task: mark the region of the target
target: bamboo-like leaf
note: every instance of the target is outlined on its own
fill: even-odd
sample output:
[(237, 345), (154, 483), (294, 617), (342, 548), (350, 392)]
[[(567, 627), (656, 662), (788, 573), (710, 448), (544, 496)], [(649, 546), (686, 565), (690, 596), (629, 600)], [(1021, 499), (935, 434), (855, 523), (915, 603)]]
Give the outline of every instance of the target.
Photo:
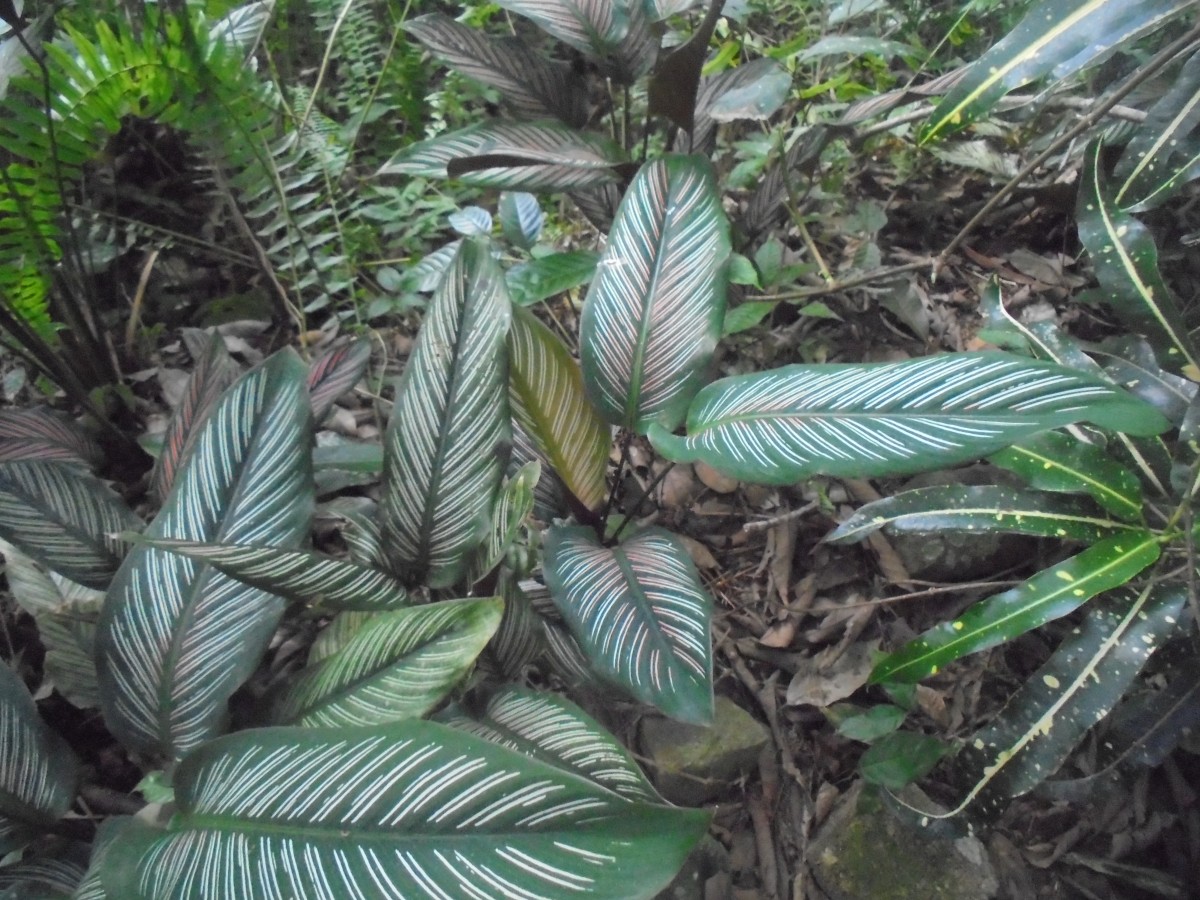
[(78, 462), (90, 467), (98, 463), (102, 457), (101, 449), (73, 422), (48, 409), (34, 408), (30, 409), (0, 409), (0, 462), (27, 460)]
[(499, 491), (492, 514), (492, 524), (485, 541), (478, 547), (467, 581), (475, 585), (496, 569), (503, 561), (533, 509), (535, 497), (535, 489), (541, 473), (540, 461), (531, 461), (523, 465), (510, 477)]
[(587, 91), (583, 80), (566, 64), (545, 59), (523, 41), (513, 38), (494, 38), (440, 13), (430, 13), (405, 22), (403, 27), (441, 60), (468, 77), (498, 89), (518, 116), (531, 119), (554, 116), (573, 128), (581, 128), (587, 121)]
[(705, 378), (722, 326), (726, 302), (729, 231), (710, 163), (698, 156), (667, 156), (642, 166), (622, 201), (586, 299), (580, 322), (580, 351), (584, 383), (590, 398), (605, 421), (643, 433), (652, 421), (672, 430), (684, 417), (687, 405)]
[(963, 788), (960, 801), (945, 814), (919, 813), (923, 826), (954, 825), (952, 820), (963, 819), (969, 827), (995, 819), (1011, 798), (1026, 793), (1054, 773), (1087, 730), (1103, 718), (1120, 699), (1148, 658), (1175, 629), (1187, 592), (1182, 586), (1159, 587), (1135, 595), (1127, 591), (1097, 600), (1080, 627), (1073, 630), (1049, 661), (1021, 687), (995, 721), (974, 736), (961, 750), (955, 762)]
[(943, 98), (919, 135), (923, 144), (964, 128), (985, 115), (998, 100), (1011, 91), (1049, 75), (1057, 82), (1100, 60), (1119, 46), (1129, 43), (1185, 9), (1189, 4), (1175, 0), (1142, 0), (1136, 4), (1120, 0), (1041, 0), (1029, 11), (1017, 26), (1004, 38), (971, 65), (962, 80)]
[(513, 322), (508, 339), (510, 366), (509, 398), (514, 419), (531, 439), (536, 448), (579, 501), (588, 508), (596, 508), (606, 497), (606, 470), (611, 441), (609, 429), (597, 414), (585, 392), (579, 367), (562, 341), (530, 313), (514, 306)]
[(384, 548), (391, 569), (413, 583), (423, 580), (433, 587), (448, 587), (463, 577), (471, 555), (486, 533), (493, 504), (505, 467), (511, 443), (508, 400), (508, 367), (505, 342), (511, 319), (511, 307), (500, 271), (483, 240), (468, 239), (461, 248), (429, 306), (424, 324), (397, 389), (395, 406), (385, 442), (381, 522)]
[(1191, 340), (1176, 301), (1158, 271), (1157, 252), (1153, 238), (1142, 223), (1112, 203), (1100, 162), (1102, 142), (1096, 139), (1087, 149), (1076, 213), (1080, 239), (1087, 250), (1108, 303), (1122, 323), (1145, 336), (1158, 353), (1164, 368), (1183, 372), (1193, 378), (1200, 378), (1200, 356)]
[[(283, 609), (283, 599), (245, 586), (218, 571), (180, 555), (142, 544), (131, 549), (109, 589), (97, 636), (97, 665), (104, 717), (110, 730), (131, 748), (173, 759), (218, 733), (223, 723), (227, 698), (257, 666)], [(296, 547), (309, 533), (313, 502), (310, 460), (311, 411), (305, 387), (306, 367), (290, 349), (275, 355), (242, 377), (224, 394), (205, 421), (163, 507), (146, 533), (147, 537), (219, 543)]]
[(938, 625), (879, 662), (871, 673), (871, 682), (912, 682), (933, 674), (948, 663), (965, 655), (995, 646), (1071, 612), (1096, 595), (1124, 584), (1158, 559), (1161, 549), (1158, 536), (1145, 530), (1106, 538), (1073, 557), (1042, 571), (1017, 587), (975, 604), (956, 620)]
[(1023, 440), (990, 456), (989, 461), (1018, 475), (1037, 490), (1088, 494), (1105, 509), (1127, 522), (1140, 522), (1143, 518), (1143, 508), (1141, 483), (1134, 474), (1097, 447), (1056, 431), (1049, 431)]
[(68, 811), (74, 799), (78, 777), (76, 760), (65, 742), (42, 722), (33, 701), (21, 680), (6, 664), (0, 662), (0, 853), (7, 853), (21, 846), (31, 837), (49, 828)]
[(628, 752), (596, 722), (573, 703), (559, 696), (510, 685), (503, 688), (490, 698), (482, 715), (470, 716), (459, 709), (438, 717), (440, 721), (494, 743), (528, 755), (576, 774), (630, 800), (657, 804), (663, 801)]
[(708, 813), (631, 802), (557, 768), (434, 722), (408, 721), (380, 727), (325, 730), (274, 728), (242, 732), (205, 745), (179, 767), (175, 781), (178, 812), (165, 832), (144, 827), (110, 846), (102, 875), (109, 895), (124, 900), (242, 898), (372, 898), (376, 900), (587, 897), (602, 900), (648, 900), (666, 885), (707, 826)]
[(830, 542), (846, 542), (859, 540), (883, 527), (906, 532), (939, 532), (947, 530), (961, 530), (976, 533), (1013, 533), (1089, 542), (1136, 527), (1126, 522), (1113, 520), (1092, 503), (1073, 497), (1065, 497), (992, 485), (978, 486), (945, 485), (906, 491), (865, 505), (824, 539)]
[(83, 585), (101, 590), (107, 588), (120, 563), (124, 548), (114, 534), (140, 527), (141, 522), (104, 483), (71, 466), (53, 462), (24, 461), (0, 463), (0, 536), (43, 565)]
[(314, 422), (319, 423), (328, 415), (337, 399), (355, 386), (362, 377), (370, 361), (371, 345), (367, 339), (359, 339), (332, 346), (311, 363), (307, 380)]
[(599, 544), (588, 528), (555, 526), (545, 536), (544, 573), (552, 598), (594, 670), (639, 699), (682, 721), (707, 725), (713, 714), (711, 641), (709, 631), (712, 605), (686, 550), (675, 536), (661, 528), (649, 528), (612, 549)]
[(1105, 381), (1057, 366), (995, 352), (941, 355), (897, 363), (865, 364), (793, 365), (758, 374), (722, 378), (700, 392), (688, 413), (688, 436), (678, 437), (653, 427), (649, 437), (661, 454), (678, 462), (703, 461), (722, 472), (746, 481), (786, 485), (819, 474), (860, 478), (902, 474), (943, 467), (984, 456), (1036, 432), (1082, 420), (1115, 430), (1144, 435), (1164, 431), (1168, 423), (1157, 411)]
[(336, 610), (381, 611), (408, 606), (411, 600), (403, 583), (383, 569), (328, 557), (315, 552), (274, 547), (194, 542), (161, 538), (144, 538), (137, 542), (209, 564), (222, 573), (246, 585), (292, 600)]
[[(625, 162), (619, 147), (607, 140), (580, 132), (558, 122), (548, 121), (483, 123), (414, 144), (400, 151), (379, 170), (380, 175), (409, 175), (436, 178), (458, 177), (465, 183), (513, 190), (544, 191), (578, 190), (614, 182), (617, 178), (615, 168)], [(467, 161), (475, 168), (464, 167)]]
[(505, 191), (501, 194), (498, 205), (498, 215), (504, 236), (514, 245), (527, 249), (533, 248), (541, 233), (545, 218), (537, 198), (529, 193)]
[(424, 715), (444, 698), (447, 692), (466, 674), (498, 626), (504, 605), (499, 597), (480, 600), (447, 601), (379, 614), (366, 621), (339, 650), (288, 681), (272, 704), (271, 722), (325, 728), (380, 724)]
[(512, 301), (519, 306), (529, 306), (587, 283), (593, 278), (600, 255), (587, 249), (552, 254), (527, 261), (514, 266), (506, 272), (506, 279)]

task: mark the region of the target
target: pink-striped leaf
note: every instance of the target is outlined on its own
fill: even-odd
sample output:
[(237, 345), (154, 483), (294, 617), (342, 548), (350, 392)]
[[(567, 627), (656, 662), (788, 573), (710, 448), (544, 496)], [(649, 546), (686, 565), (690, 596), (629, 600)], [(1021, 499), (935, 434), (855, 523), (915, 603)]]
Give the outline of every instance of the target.
[(307, 380), (314, 421), (319, 424), (329, 413), (336, 399), (351, 389), (362, 377), (370, 361), (371, 347), (367, 339), (357, 339), (333, 346), (320, 355), (311, 363)]

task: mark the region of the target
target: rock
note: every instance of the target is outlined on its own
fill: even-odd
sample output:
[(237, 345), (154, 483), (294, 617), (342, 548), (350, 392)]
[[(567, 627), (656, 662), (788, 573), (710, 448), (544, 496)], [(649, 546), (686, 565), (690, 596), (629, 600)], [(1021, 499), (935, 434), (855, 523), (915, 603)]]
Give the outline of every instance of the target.
[(760, 751), (770, 738), (768, 729), (730, 699), (718, 695), (715, 702), (713, 725), (706, 727), (690, 725), (659, 717), (648, 718), (642, 721), (640, 740), (642, 751), (648, 759), (651, 777), (664, 797), (678, 804), (690, 806), (701, 805), (726, 790), (728, 784), (754, 768)]
[[(858, 783), (848, 792), (808, 847), (812, 878), (831, 900), (989, 900), (997, 895), (999, 883), (984, 845), (975, 837), (952, 840), (937, 838), (898, 818), (885, 805), (875, 788)], [(912, 791), (912, 802), (934, 810), (936, 805), (912, 786), (903, 795), (907, 798)]]
[(736, 490), (739, 484), (738, 480), (717, 471), (702, 461), (694, 463), (694, 473), (704, 485), (718, 494), (728, 494)]

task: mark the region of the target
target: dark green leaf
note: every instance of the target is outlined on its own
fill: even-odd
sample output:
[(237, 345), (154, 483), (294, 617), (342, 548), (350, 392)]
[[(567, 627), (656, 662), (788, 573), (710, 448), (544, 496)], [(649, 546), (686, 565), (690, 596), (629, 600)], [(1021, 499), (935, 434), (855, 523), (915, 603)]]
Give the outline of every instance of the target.
[(521, 263), (508, 270), (506, 278), (512, 301), (519, 306), (529, 306), (584, 284), (592, 279), (600, 255), (594, 251), (580, 250), (552, 254)]
[(898, 790), (927, 774), (949, 749), (944, 743), (928, 735), (904, 731), (895, 731), (880, 738), (863, 754), (859, 764), (860, 771), (867, 782), (880, 785), (889, 789)]
[[(841, 719), (836, 725), (837, 733), (848, 739), (867, 743), (871, 743), (897, 730), (907, 716), (907, 710), (888, 704), (881, 704)], [(826, 709), (827, 714), (834, 711), (836, 707)]]
[(544, 215), (536, 197), (527, 193), (504, 191), (500, 197), (498, 211), (503, 233), (508, 240), (515, 245), (527, 249), (531, 248), (537, 241), (544, 223)]

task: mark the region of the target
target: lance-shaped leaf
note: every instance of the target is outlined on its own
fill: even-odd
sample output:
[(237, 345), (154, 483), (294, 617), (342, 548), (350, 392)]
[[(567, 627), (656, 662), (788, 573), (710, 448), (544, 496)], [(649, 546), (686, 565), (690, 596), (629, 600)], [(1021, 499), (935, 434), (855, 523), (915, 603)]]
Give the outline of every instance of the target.
[(0, 409), (0, 462), (27, 460), (77, 462), (91, 467), (101, 461), (103, 454), (99, 447), (72, 421), (48, 409)]
[(902, 474), (944, 467), (983, 456), (1036, 432), (1081, 420), (1136, 434), (1153, 434), (1166, 429), (1167, 421), (1151, 407), (1105, 381), (1055, 365), (994, 352), (941, 355), (897, 363), (794, 365), (756, 374), (724, 378), (701, 390), (688, 413), (688, 435), (680, 438), (654, 426), (649, 438), (663, 455), (677, 462), (701, 461), (733, 477), (757, 483), (790, 484), (818, 474), (860, 478)]
[(467, 77), (498, 89), (517, 115), (533, 119), (554, 116), (573, 128), (581, 128), (587, 121), (587, 91), (582, 79), (566, 64), (548, 60), (524, 42), (514, 38), (494, 38), (440, 13), (430, 13), (405, 22), (403, 27), (440, 59)]
[(124, 548), (114, 534), (139, 527), (141, 522), (104, 483), (74, 467), (54, 462), (25, 461), (0, 463), (0, 536), (43, 565), (83, 585), (101, 590), (107, 588), (120, 563)]
[(78, 776), (76, 760), (65, 742), (44, 724), (24, 684), (6, 664), (0, 663), (0, 852), (7, 853), (21, 846), (31, 837), (53, 826), (68, 810), (73, 802)]
[(588, 528), (555, 526), (546, 534), (544, 572), (554, 602), (571, 632), (582, 647), (593, 669), (638, 699), (655, 706), (673, 718), (703, 725), (711, 721), (713, 711), (711, 642), (709, 633), (712, 605), (687, 552), (676, 536), (660, 528), (649, 528), (614, 548), (603, 547)]
[(523, 123), (503, 122), (483, 123), (413, 144), (399, 152), (378, 171), (382, 175), (411, 175), (435, 178), (458, 177), (465, 183), (513, 190), (546, 191), (578, 190), (614, 182), (617, 177), (615, 168), (626, 162), (620, 148), (610, 141), (578, 131), (554, 120)]
[(1140, 522), (1143, 516), (1141, 483), (1133, 473), (1118, 463), (1099, 448), (1057, 431), (1050, 431), (1023, 440), (990, 456), (989, 461), (1020, 476), (1033, 487), (1045, 491), (1088, 494), (1104, 508), (1125, 521)]
[(550, 254), (515, 265), (506, 272), (506, 279), (512, 301), (518, 306), (529, 306), (587, 283), (594, 275), (600, 255), (587, 249)]
[(507, 461), (511, 437), (505, 340), (511, 319), (511, 305), (504, 287), (503, 277), (484, 240), (466, 239), (429, 305), (423, 326), (396, 392), (396, 401), (385, 442), (381, 522), (384, 548), (391, 568), (412, 583), (424, 580), (432, 587), (447, 587), (459, 580), (490, 523), (490, 513)]
[(379, 613), (360, 611), (346, 611), (336, 614), (329, 623), (318, 633), (311, 646), (306, 661), (308, 666), (312, 666), (331, 656), (339, 650), (369, 621)]
[(1071, 558), (1044, 570), (1016, 587), (975, 604), (956, 620), (938, 625), (879, 662), (871, 673), (871, 682), (912, 682), (936, 673), (948, 663), (965, 655), (995, 646), (1071, 612), (1096, 595), (1124, 584), (1158, 559), (1161, 550), (1158, 536), (1145, 530), (1108, 537)]
[(919, 136), (923, 143), (965, 128), (986, 114), (997, 101), (1010, 91), (1049, 75), (1056, 81), (1064, 79), (1086, 66), (1097, 62), (1120, 45), (1129, 43), (1187, 7), (1178, 0), (1144, 0), (1135, 4), (1118, 0), (1040, 0), (1006, 37), (972, 64), (965, 75), (941, 101)]
[(371, 897), (380, 900), (576, 896), (614, 900), (648, 900), (667, 884), (707, 826), (708, 813), (630, 802), (581, 778), (441, 724), (407, 721), (382, 727), (333, 731), (291, 728), (254, 729), (214, 741), (190, 756), (179, 768), (175, 780), (178, 812), (165, 832), (143, 828), (137, 841), (127, 834), (110, 846), (102, 876), (110, 896), (139, 900), (164, 897), (210, 900), (233, 892), (246, 900), (271, 897)]
[(499, 491), (492, 513), (492, 524), (485, 540), (477, 549), (467, 580), (472, 584), (476, 584), (496, 569), (504, 559), (534, 507), (535, 499), (535, 488), (541, 473), (541, 463), (535, 460), (524, 464), (510, 477)]
[(535, 195), (522, 192), (505, 191), (501, 193), (498, 205), (498, 215), (504, 237), (515, 245), (530, 250), (536, 243), (541, 233), (546, 218)]
[(375, 567), (332, 558), (315, 552), (274, 547), (194, 542), (161, 538), (139, 538), (138, 542), (209, 564), (222, 573), (247, 585), (292, 600), (336, 610), (381, 611), (407, 606), (410, 601), (406, 587), (390, 573)]
[(704, 18), (688, 40), (670, 49), (660, 56), (648, 86), (648, 107), (651, 115), (662, 115), (690, 135), (693, 131), (701, 73), (707, 54), (708, 45), (724, 5), (724, 0), (709, 0), (709, 7)]
[[(226, 700), (257, 666), (284, 608), (282, 598), (246, 586), (215, 569), (178, 554), (143, 544), (131, 548), (109, 591), (97, 633), (97, 664), (104, 719), (111, 731), (129, 747), (173, 759), (215, 735), (224, 724)], [(224, 394), (206, 420), (160, 512), (146, 532), (148, 537), (203, 542), (296, 547), (309, 533), (313, 502), (310, 459), (311, 411), (306, 391), (304, 363), (290, 350), (275, 355), (242, 377)]]
[(580, 352), (585, 388), (604, 420), (643, 433), (652, 421), (672, 430), (682, 420), (689, 402), (704, 380), (725, 318), (729, 232), (710, 163), (697, 155), (666, 157), (644, 165), (625, 194), (587, 296), (580, 322)]
[(586, 395), (579, 366), (561, 340), (535, 317), (523, 309), (514, 306), (513, 322), (508, 339), (510, 366), (509, 398), (514, 418), (552, 468), (585, 507), (596, 508), (606, 496), (605, 476), (611, 440), (608, 426), (602, 421)]
[(338, 398), (354, 387), (364, 374), (370, 361), (371, 345), (367, 339), (357, 339), (331, 347), (311, 363), (307, 380), (314, 422), (320, 423), (329, 413)]
[(662, 800), (631, 756), (617, 740), (576, 705), (558, 695), (536, 692), (523, 687), (507, 686), (491, 696), (482, 715), (472, 716), (457, 708), (438, 717), (440, 721), (490, 741), (567, 770), (631, 800), (659, 804)]
[(366, 621), (339, 650), (288, 681), (272, 703), (271, 722), (325, 728), (378, 724), (422, 716), (439, 703), (469, 669), (498, 626), (504, 605), (500, 597), (480, 600), (447, 601), (379, 614)]
[(865, 505), (824, 539), (831, 542), (847, 542), (861, 539), (885, 526), (895, 531), (913, 532), (968, 531), (975, 533), (1013, 533), (1080, 541), (1093, 542), (1117, 532), (1134, 529), (1129, 523), (1114, 520), (1093, 504), (1080, 498), (1053, 495), (993, 485), (978, 486), (944, 485), (907, 491)]
[(1162, 366), (1174, 371), (1183, 371), (1191, 377), (1200, 377), (1200, 356), (1190, 338), (1177, 304), (1158, 270), (1156, 247), (1152, 236), (1142, 222), (1112, 204), (1100, 161), (1102, 142), (1096, 139), (1087, 149), (1076, 212), (1080, 239), (1087, 250), (1108, 304), (1123, 324), (1146, 337), (1158, 353)]
[(701, 79), (696, 100), (694, 131), (692, 135), (693, 149), (706, 152), (713, 145), (718, 124), (739, 119), (763, 120), (773, 114), (787, 98), (791, 85), (791, 75), (774, 59), (761, 58)]
[(1079, 628), (1073, 629), (1047, 663), (1033, 675), (1011, 699), (998, 718), (968, 741), (956, 759), (957, 780), (962, 784), (961, 800), (944, 814), (919, 813), (922, 826), (955, 828), (955, 818), (969, 827), (995, 819), (1013, 797), (1024, 794), (1052, 775), (1089, 728), (1102, 719), (1123, 695), (1151, 655), (1175, 629), (1187, 592), (1180, 586), (1160, 586), (1135, 595), (1127, 591), (1097, 600)]

